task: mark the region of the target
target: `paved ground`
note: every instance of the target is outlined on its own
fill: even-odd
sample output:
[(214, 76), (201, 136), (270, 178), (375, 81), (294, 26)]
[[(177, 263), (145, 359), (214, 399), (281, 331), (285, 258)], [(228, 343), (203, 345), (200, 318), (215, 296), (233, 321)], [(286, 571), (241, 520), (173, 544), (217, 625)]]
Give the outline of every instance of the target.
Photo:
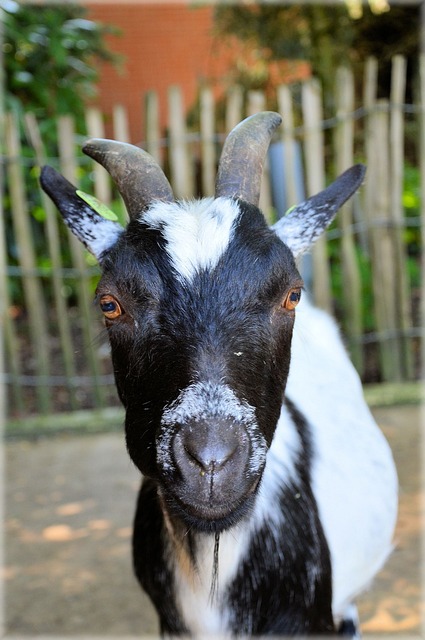
[[(57, 437), (34, 442), (20, 441), (6, 443), (5, 532), (5, 599), (6, 631), (9, 636), (92, 636), (113, 637), (154, 635), (158, 632), (155, 614), (132, 576), (130, 557), (131, 524), (139, 477), (126, 455), (123, 439), (118, 433), (105, 435)], [(420, 408), (413, 406), (374, 410), (375, 414), (392, 445), (400, 476), (400, 515), (396, 538), (397, 547), (389, 562), (376, 581), (373, 590), (363, 596), (360, 605), (363, 633), (370, 634), (417, 636), (420, 632), (421, 571), (420, 548), (421, 523), (420, 514)]]

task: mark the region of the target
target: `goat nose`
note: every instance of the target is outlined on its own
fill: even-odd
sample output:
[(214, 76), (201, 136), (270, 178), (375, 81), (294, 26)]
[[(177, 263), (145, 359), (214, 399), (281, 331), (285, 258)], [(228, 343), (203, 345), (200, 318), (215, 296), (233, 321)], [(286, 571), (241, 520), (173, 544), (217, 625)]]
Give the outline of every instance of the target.
[(237, 450), (239, 442), (237, 436), (232, 430), (230, 431), (216, 433), (212, 430), (199, 425), (192, 426), (186, 429), (183, 435), (182, 444), (188, 458), (198, 466), (202, 473), (215, 473), (221, 470), (232, 458)]
[(232, 457), (236, 450), (236, 446), (231, 447), (199, 446), (195, 440), (194, 442), (186, 441), (184, 447), (187, 454), (200, 468), (202, 472), (209, 473), (213, 473), (222, 469), (225, 465)]

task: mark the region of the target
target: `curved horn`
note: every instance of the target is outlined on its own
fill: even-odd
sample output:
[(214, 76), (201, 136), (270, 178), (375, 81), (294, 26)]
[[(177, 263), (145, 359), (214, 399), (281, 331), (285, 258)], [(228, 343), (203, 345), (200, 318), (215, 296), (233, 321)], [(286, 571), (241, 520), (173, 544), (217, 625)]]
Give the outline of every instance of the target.
[(130, 144), (110, 140), (98, 139), (92, 139), (87, 141), (83, 147), (83, 152), (95, 160), (105, 168), (113, 179), (125, 203), (130, 219), (139, 216), (153, 201), (160, 200), (167, 202), (174, 201), (172, 189), (164, 173), (152, 156), (140, 148)]
[(261, 112), (244, 120), (231, 131), (225, 142), (219, 164), (216, 182), (216, 196), (239, 198), (258, 207), (259, 202), (262, 172), (264, 163), (269, 144), (274, 131), (280, 125), (282, 120), (280, 115), (274, 112)]

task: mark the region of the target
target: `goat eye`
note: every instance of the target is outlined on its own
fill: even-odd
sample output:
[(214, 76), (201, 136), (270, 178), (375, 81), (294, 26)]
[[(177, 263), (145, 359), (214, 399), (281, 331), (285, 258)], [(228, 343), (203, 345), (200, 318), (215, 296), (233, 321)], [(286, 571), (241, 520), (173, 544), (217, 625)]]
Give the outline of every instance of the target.
[(301, 297), (301, 288), (290, 289), (283, 301), (282, 307), (290, 311), (295, 309), (299, 302)]
[(103, 295), (100, 299), (100, 307), (104, 315), (108, 319), (115, 319), (122, 315), (123, 312), (120, 305), (114, 297), (110, 295)]

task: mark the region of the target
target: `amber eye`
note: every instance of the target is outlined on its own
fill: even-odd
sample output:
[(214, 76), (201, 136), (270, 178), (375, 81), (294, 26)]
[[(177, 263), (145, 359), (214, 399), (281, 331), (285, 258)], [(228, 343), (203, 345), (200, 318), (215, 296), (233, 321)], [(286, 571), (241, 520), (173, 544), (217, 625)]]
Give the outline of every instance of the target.
[(120, 305), (114, 297), (110, 295), (103, 295), (100, 299), (100, 307), (104, 315), (108, 319), (115, 319), (122, 315), (123, 312)]
[(287, 294), (282, 304), (282, 307), (290, 311), (295, 309), (299, 302), (301, 298), (301, 288), (296, 288), (290, 290)]

